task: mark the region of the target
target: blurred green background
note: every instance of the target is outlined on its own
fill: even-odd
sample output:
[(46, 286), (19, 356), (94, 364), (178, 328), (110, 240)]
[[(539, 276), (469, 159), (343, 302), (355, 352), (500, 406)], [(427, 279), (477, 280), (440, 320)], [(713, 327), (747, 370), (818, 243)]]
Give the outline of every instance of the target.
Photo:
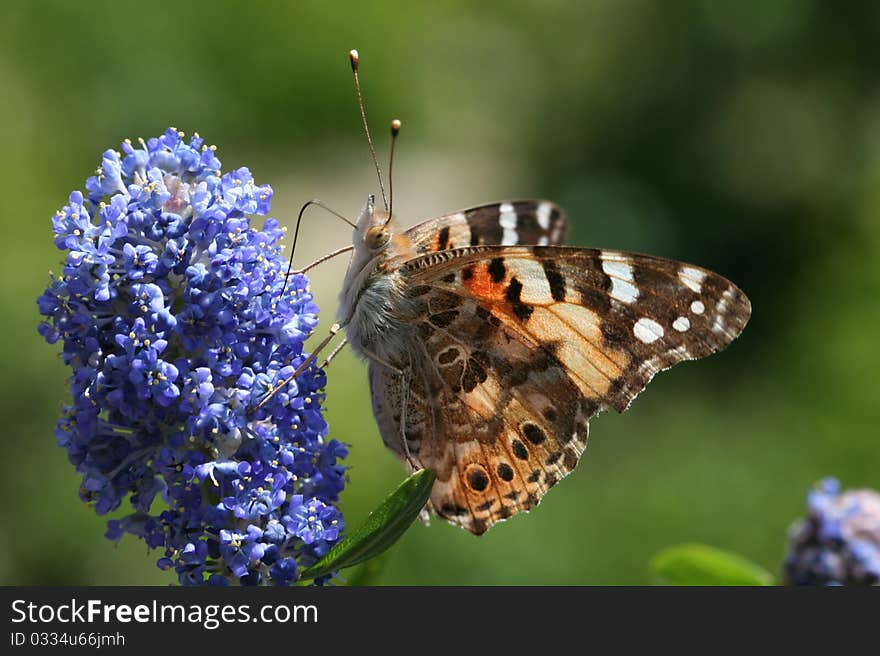
[[(572, 216), (572, 244), (649, 252), (699, 263), (730, 277), (751, 296), (755, 315), (742, 337), (723, 354), (661, 374), (626, 415), (603, 415), (592, 423), (591, 440), (581, 464), (534, 512), (502, 524), (479, 539), (440, 521), (410, 529), (376, 581), (388, 584), (649, 584), (649, 556), (669, 544), (697, 540), (741, 552), (777, 572), (788, 524), (803, 511), (804, 492), (819, 477), (836, 474), (846, 486), (880, 486), (878, 377), (880, 301), (880, 4), (782, 0), (655, 3), (649, 0), (407, 3), (149, 2), (40, 2), (5, 3), (0, 16), (0, 180), (3, 187), (0, 305), (3, 310), (0, 457), (0, 584), (164, 584), (171, 581), (139, 541), (127, 536), (117, 548), (103, 538), (104, 522), (77, 498), (78, 478), (52, 437), (68, 373), (37, 333), (36, 298), (61, 259), (51, 242), (50, 216), (99, 164), (101, 152), (127, 137), (159, 135), (169, 124), (218, 144), (224, 169), (245, 165), (276, 190), (273, 214), (289, 224), (301, 202), (315, 196), (353, 216), (376, 185), (354, 104), (346, 51), (358, 47), (368, 112), (378, 135), (395, 115), (404, 121), (395, 171), (395, 210), (405, 223), (482, 201), (533, 196), (557, 199)], [(357, 523), (402, 477), (402, 469), (383, 448), (371, 414), (364, 366), (347, 353), (330, 366), (327, 408), (333, 436), (352, 444), (343, 508), (350, 524)], [(346, 227), (319, 210), (310, 216), (301, 235), (302, 261), (350, 241)], [(329, 319), (345, 263), (331, 263), (314, 273), (314, 288)]]

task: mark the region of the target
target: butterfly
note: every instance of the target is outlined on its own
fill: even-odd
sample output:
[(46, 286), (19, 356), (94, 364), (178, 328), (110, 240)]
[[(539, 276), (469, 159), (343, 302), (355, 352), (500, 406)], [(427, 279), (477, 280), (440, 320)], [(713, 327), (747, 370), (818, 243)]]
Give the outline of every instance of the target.
[[(536, 506), (548, 490), (575, 468), (587, 443), (590, 419), (606, 409), (624, 412), (656, 373), (682, 361), (704, 357), (723, 349), (742, 332), (752, 312), (748, 297), (729, 280), (705, 268), (649, 255), (562, 246), (567, 232), (567, 217), (557, 204), (542, 199), (492, 203), (430, 219), (403, 231), (389, 207), (379, 209), (371, 195), (354, 226), (350, 261), (340, 295), (339, 322), (331, 334), (343, 327), (354, 351), (367, 361), (372, 407), (384, 444), (412, 471), (428, 468), (437, 474), (428, 505), (438, 515), (478, 536), (500, 521)], [(352, 61), (361, 114), (375, 160), (357, 80), (357, 53), (353, 50)]]
[(741, 333), (751, 314), (748, 297), (727, 279), (704, 268), (648, 255), (561, 246), (568, 225), (562, 209), (548, 201), (529, 200), (494, 203), (433, 218), (403, 232), (370, 199), (359, 218), (354, 236), (354, 253), (343, 284), (339, 317), (354, 350), (367, 360), (373, 409), (384, 443), (411, 469), (429, 468), (437, 474), (429, 504), (438, 515), (478, 535), (495, 523), (537, 505), (547, 491), (574, 469), (587, 443), (590, 419), (605, 408), (624, 412), (656, 373), (684, 360), (700, 358), (723, 349)]

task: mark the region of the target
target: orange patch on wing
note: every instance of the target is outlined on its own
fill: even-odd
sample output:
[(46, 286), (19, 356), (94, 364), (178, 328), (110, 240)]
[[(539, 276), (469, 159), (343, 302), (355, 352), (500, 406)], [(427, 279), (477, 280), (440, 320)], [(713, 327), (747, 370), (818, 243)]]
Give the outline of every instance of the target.
[(506, 278), (498, 282), (494, 281), (488, 270), (489, 262), (482, 262), (474, 266), (471, 277), (463, 276), (463, 282), (475, 298), (482, 300), (493, 301), (499, 302), (504, 301), (508, 283)]

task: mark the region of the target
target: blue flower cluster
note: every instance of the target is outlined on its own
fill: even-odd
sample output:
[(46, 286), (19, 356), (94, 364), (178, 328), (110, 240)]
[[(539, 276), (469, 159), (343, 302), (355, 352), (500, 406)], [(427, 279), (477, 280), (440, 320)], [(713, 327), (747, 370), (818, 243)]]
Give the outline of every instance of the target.
[(175, 570), (181, 583), (287, 584), (297, 580), (299, 569), (317, 560), (340, 538), (345, 523), (335, 504), (344, 485), (346, 448), (328, 437), (328, 427), (322, 415), (324, 372), (312, 366), (256, 411), (268, 391), (306, 360), (302, 344), (316, 326), (318, 309), (301, 274), (286, 280), (280, 244), (283, 232), (276, 220), (268, 217), (261, 228), (252, 227), (248, 216), (269, 213), (272, 188), (255, 184), (247, 167), (223, 174), (215, 152), (197, 134), (188, 141), (173, 127), (157, 138), (105, 152), (98, 173), (86, 181), (87, 197), (76, 190), (53, 220), (56, 247), (68, 253), (62, 270), (37, 301), (44, 319), (38, 330), (49, 343), (61, 341), (73, 400), (58, 423), (55, 435), (82, 477), (80, 496), (101, 515), (115, 510), (129, 497), (134, 512), (108, 522), (107, 537), (115, 541), (127, 532), (164, 551), (158, 567)]
[(880, 585), (880, 493), (870, 490), (855, 490), (841, 493), (839, 482), (831, 477), (822, 481), (808, 496), (809, 515), (791, 527), (789, 535), (789, 553), (784, 565), (784, 577), (788, 583), (796, 585)]

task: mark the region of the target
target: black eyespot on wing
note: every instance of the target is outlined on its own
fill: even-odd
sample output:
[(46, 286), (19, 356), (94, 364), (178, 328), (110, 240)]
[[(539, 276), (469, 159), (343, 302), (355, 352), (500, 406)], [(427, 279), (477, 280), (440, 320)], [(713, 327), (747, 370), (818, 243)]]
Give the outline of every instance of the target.
[(533, 444), (539, 445), (546, 440), (546, 435), (540, 427), (531, 423), (525, 423), (522, 427), (523, 433), (527, 440)]
[(483, 491), (489, 486), (489, 479), (485, 471), (480, 467), (473, 467), (467, 476), (468, 484), (474, 491)]
[(499, 477), (503, 480), (507, 482), (511, 481), (514, 477), (514, 473), (512, 469), (509, 464), (505, 463), (500, 463), (497, 467), (497, 472)]

